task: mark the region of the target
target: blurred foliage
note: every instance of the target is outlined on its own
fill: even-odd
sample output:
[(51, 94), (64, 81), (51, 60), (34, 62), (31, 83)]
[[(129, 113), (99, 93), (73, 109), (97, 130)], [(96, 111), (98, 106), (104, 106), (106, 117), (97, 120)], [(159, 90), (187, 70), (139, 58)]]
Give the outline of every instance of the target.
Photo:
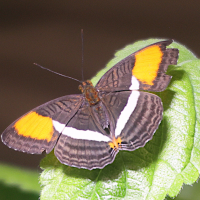
[[(38, 182), (39, 173), (35, 171), (27, 170), (14, 166), (7, 165), (1, 163), (0, 166), (0, 199), (3, 200), (38, 200), (39, 198), (40, 188)], [(200, 183), (194, 183), (192, 186), (186, 185), (183, 186), (183, 188), (178, 196), (174, 198), (166, 197), (166, 200), (199, 200), (200, 194)], [(26, 189), (23, 189), (27, 182), (29, 183), (32, 182), (35, 184), (37, 182), (37, 189), (32, 190), (32, 188), (26, 187)], [(29, 181), (20, 178), (21, 174), (24, 174), (21, 176), (25, 176), (29, 177)], [(35, 187), (34, 185), (33, 188)]]
[(9, 165), (1, 163), (0, 166), (0, 199), (3, 200), (36, 200), (39, 198), (40, 188), (41, 190), (39, 183), (39, 173), (35, 171), (31, 170), (24, 169), (19, 167)]

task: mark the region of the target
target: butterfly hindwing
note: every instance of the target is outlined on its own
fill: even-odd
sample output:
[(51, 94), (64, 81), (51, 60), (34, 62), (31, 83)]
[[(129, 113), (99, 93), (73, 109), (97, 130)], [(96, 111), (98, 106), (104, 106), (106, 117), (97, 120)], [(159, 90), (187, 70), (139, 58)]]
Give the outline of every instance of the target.
[(162, 91), (167, 87), (171, 79), (171, 76), (165, 74), (169, 65), (173, 65), (177, 64), (178, 53), (178, 49), (170, 48), (166, 49), (166, 45), (167, 46), (172, 43), (172, 40), (166, 40), (168, 41), (163, 41), (152, 44), (130, 55), (115, 65), (107, 72), (104, 75), (99, 81), (96, 86), (96, 88), (102, 91), (109, 91), (132, 90), (142, 90), (153, 91), (157, 92)]
[[(162, 103), (161, 99), (156, 95), (149, 93), (144, 92), (140, 92), (139, 95), (138, 99), (137, 104), (134, 110), (130, 115), (127, 122), (122, 130), (119, 136), (121, 137), (122, 143), (121, 149), (126, 150), (130, 150), (132, 151), (140, 147), (143, 147), (148, 141), (152, 139), (153, 135), (157, 129), (162, 119), (163, 110)], [(116, 137), (117, 137), (119, 133), (115, 131)], [(132, 93), (136, 92), (137, 91), (133, 91)]]
[[(58, 142), (54, 150), (54, 153), (61, 163), (71, 166), (81, 168), (93, 169), (96, 168), (102, 168), (106, 165), (113, 162), (113, 161), (115, 157), (115, 151), (113, 151), (110, 147), (108, 143), (108, 140), (102, 141), (83, 139), (75, 139), (72, 137), (62, 134), (60, 137)], [(93, 133), (94, 135), (97, 133)]]
[(2, 133), (1, 137), (3, 142), (8, 146), (16, 150), (34, 154), (41, 154), (44, 150), (48, 153), (53, 149), (61, 132), (55, 129), (56, 122), (60, 121), (58, 122), (65, 124), (72, 118), (77, 111), (81, 105), (82, 101), (82, 95), (68, 95), (51, 101), (44, 104), (38, 107), (27, 113), (20, 118), (14, 122)]
[(152, 138), (154, 133), (161, 121), (162, 117), (163, 109), (161, 99), (156, 95), (150, 93), (137, 91), (123, 91), (119, 92), (111, 93), (102, 99), (106, 104), (110, 113), (114, 128), (114, 134), (116, 139), (120, 137), (121, 144), (121, 148), (119, 144), (119, 149), (125, 150), (129, 150), (131, 151), (143, 146)]
[(114, 159), (117, 152), (110, 148), (109, 143), (111, 140), (110, 135), (106, 133), (95, 116), (95, 107), (102, 106), (100, 101), (96, 106), (92, 107), (88, 106), (84, 106), (80, 108), (74, 117), (70, 121), (64, 129), (59, 139), (55, 148), (54, 152), (56, 156), (59, 160), (62, 163), (80, 168), (85, 168), (89, 169), (98, 168), (102, 168), (109, 163), (113, 162)]

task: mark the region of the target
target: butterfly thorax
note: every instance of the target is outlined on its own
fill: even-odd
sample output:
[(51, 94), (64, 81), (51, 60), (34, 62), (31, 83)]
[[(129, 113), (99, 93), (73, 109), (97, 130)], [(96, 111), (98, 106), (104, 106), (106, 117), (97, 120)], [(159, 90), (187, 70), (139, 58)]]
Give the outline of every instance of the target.
[(87, 80), (88, 81), (82, 82), (82, 83), (79, 87), (79, 88), (83, 94), (86, 100), (89, 104), (94, 115), (92, 116), (95, 116), (95, 120), (100, 124), (103, 129), (108, 128), (109, 125), (108, 114), (105, 107), (101, 101), (99, 94), (95, 87), (93, 85), (91, 81)]
[(100, 100), (98, 93), (98, 92), (93, 85), (91, 81), (88, 80), (83, 82), (81, 83), (83, 84), (79, 85), (79, 90), (81, 90), (81, 91), (90, 105), (93, 106), (91, 105), (96, 105)]

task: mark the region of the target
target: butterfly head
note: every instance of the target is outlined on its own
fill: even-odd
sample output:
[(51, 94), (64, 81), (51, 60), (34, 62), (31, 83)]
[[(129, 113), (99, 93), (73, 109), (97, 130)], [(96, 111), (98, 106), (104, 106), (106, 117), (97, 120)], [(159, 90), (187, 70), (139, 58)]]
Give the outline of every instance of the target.
[(98, 103), (100, 100), (98, 93), (98, 92), (90, 80), (88, 80), (83, 82), (82, 82), (80, 86), (79, 84), (79, 90), (82, 92), (86, 99), (89, 103), (90, 105), (94, 105)]

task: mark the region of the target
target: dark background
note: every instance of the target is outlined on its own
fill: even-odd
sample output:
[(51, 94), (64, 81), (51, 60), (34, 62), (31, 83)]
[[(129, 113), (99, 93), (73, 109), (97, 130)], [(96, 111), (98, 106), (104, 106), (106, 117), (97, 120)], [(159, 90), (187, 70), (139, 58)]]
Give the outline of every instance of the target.
[[(113, 56), (116, 51), (135, 41), (150, 38), (171, 38), (185, 45), (190, 49), (198, 56), (200, 55), (200, 39), (199, 35), (200, 29), (200, 1), (153, 1), (118, 0), (112, 1), (66, 1), (36, 1), (17, 0), (19, 1), (0, 1), (0, 108), (0, 133), (12, 122), (23, 114), (35, 107), (52, 99), (69, 94), (79, 93), (77, 81), (70, 80), (41, 69), (32, 64), (36, 62), (55, 71), (71, 76), (81, 80), (81, 37), (80, 30), (84, 28), (84, 73), (85, 79), (89, 79), (97, 73)], [(45, 155), (30, 155), (12, 150), (0, 142), (0, 161), (32, 168), (38, 168), (41, 158)]]

